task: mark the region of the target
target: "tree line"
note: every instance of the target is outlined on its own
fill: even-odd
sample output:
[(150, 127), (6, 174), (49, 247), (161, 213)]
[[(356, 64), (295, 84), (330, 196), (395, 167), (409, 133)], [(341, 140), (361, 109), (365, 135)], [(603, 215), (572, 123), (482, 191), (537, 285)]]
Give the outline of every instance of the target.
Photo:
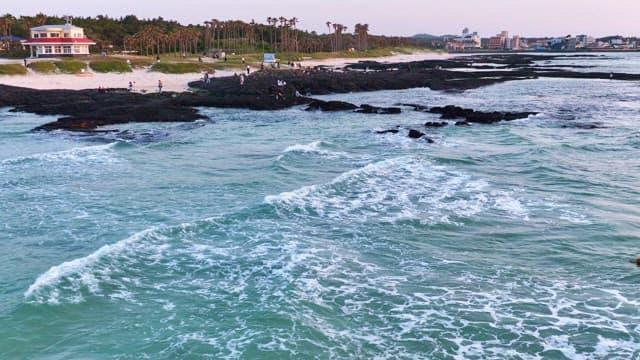
[[(94, 17), (73, 17), (73, 24), (83, 28), (87, 36), (96, 42), (96, 48), (100, 51), (134, 51), (144, 55), (157, 55), (171, 53), (192, 54), (214, 52), (240, 53), (273, 52), (311, 53), (319, 52), (364, 51), (378, 48), (404, 46), (423, 46), (414, 38), (370, 35), (368, 24), (355, 24), (351, 33), (348, 26), (327, 20), (328, 34), (318, 34), (317, 32), (298, 29), (298, 18), (268, 17), (263, 24), (254, 20), (249, 22), (212, 19), (197, 25), (184, 25), (172, 20), (166, 20), (161, 17), (150, 19), (141, 19), (133, 15), (117, 18), (101, 15)], [(42, 14), (17, 17), (7, 14), (0, 17), (0, 32), (6, 41), (12, 35), (29, 38), (29, 29), (36, 26), (66, 24), (67, 18)], [(8, 40), (5, 48), (10, 49), (12, 45)]]

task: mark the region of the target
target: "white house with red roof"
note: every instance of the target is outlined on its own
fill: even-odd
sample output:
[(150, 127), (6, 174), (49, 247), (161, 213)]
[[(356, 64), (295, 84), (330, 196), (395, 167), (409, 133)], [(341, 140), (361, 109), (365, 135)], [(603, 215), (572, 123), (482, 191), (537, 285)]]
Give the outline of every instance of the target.
[(68, 23), (64, 25), (47, 25), (31, 28), (31, 37), (24, 43), (30, 47), (31, 57), (49, 57), (72, 56), (84, 56), (89, 55), (89, 45), (95, 45), (95, 42), (85, 36), (83, 28)]

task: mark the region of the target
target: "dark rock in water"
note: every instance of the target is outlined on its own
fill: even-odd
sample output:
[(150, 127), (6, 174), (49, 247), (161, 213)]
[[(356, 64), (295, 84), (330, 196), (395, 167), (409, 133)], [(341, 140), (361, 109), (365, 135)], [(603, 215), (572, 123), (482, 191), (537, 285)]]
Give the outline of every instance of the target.
[(359, 108), (355, 105), (347, 102), (339, 101), (334, 101), (312, 100), (308, 105), (305, 111), (311, 111), (318, 110), (330, 112), (331, 111), (344, 111), (353, 110)]
[(473, 109), (467, 109), (456, 106), (450, 105), (442, 107), (433, 107), (428, 110), (428, 112), (433, 113), (441, 114), (441, 119), (451, 119), (464, 118), (469, 114), (473, 113)]
[(466, 121), (459, 121), (455, 123), (455, 126), (471, 126), (472, 124)]
[(413, 107), (415, 111), (424, 112), (428, 112), (429, 108), (429, 107), (417, 104), (410, 104), (404, 103), (400, 103), (395, 105), (402, 106)]
[(474, 111), (476, 110), (450, 105), (442, 107), (433, 107), (427, 112), (441, 114), (441, 119), (459, 119), (464, 118), (466, 122), (475, 123), (489, 124), (501, 121), (509, 121), (518, 119), (527, 118), (528, 116), (538, 114), (534, 112), (501, 112), (497, 111), (491, 112)]
[(561, 126), (561, 128), (572, 128), (588, 130), (597, 129), (602, 129), (607, 128), (600, 123), (573, 123), (571, 124), (566, 124)]
[(389, 133), (396, 134), (400, 131), (397, 129), (388, 129), (390, 130), (386, 130), (376, 131), (377, 134), (387, 134)]
[(397, 107), (378, 107), (367, 104), (362, 104), (359, 108), (354, 111), (358, 113), (375, 114), (399, 114), (401, 113), (401, 109)]
[(426, 127), (433, 127), (437, 128), (440, 127), (444, 127), (448, 125), (448, 123), (446, 122), (427, 122), (423, 125)]
[(635, 261), (636, 265), (639, 266), (640, 266), (640, 258), (637, 258)]
[(423, 133), (419, 131), (414, 129), (410, 129), (408, 135), (408, 137), (415, 139), (418, 139), (426, 135), (426, 134)]

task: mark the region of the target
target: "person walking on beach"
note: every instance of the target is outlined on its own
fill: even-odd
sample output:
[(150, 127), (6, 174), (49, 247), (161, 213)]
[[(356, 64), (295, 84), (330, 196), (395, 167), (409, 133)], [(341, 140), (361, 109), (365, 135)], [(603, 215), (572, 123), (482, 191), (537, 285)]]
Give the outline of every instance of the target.
[(250, 67), (248, 64), (246, 68), (247, 74), (248, 75), (250, 75)]
[(205, 85), (208, 85), (210, 80), (209, 79), (209, 72), (207, 72), (209, 71), (205, 72), (204, 77), (204, 81)]
[(27, 64), (27, 60), (25, 57), (24, 62), (25, 69), (27, 67), (28, 63)]
[(158, 83), (158, 92), (161, 93), (162, 91), (163, 85), (161, 80), (159, 80)]
[(129, 92), (133, 92), (133, 83), (130, 81), (128, 85), (128, 90)]

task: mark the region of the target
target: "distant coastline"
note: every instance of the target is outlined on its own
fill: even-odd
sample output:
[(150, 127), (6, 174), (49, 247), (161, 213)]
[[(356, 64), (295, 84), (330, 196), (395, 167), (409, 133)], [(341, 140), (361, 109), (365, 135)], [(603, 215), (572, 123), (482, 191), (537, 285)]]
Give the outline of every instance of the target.
[(572, 54), (579, 53), (631, 53), (640, 52), (640, 49), (591, 49), (569, 50), (503, 50), (481, 49), (475, 49), (471, 50), (449, 50), (448, 53), (451, 54), (518, 54), (525, 53), (538, 54), (561, 53), (568, 53)]

